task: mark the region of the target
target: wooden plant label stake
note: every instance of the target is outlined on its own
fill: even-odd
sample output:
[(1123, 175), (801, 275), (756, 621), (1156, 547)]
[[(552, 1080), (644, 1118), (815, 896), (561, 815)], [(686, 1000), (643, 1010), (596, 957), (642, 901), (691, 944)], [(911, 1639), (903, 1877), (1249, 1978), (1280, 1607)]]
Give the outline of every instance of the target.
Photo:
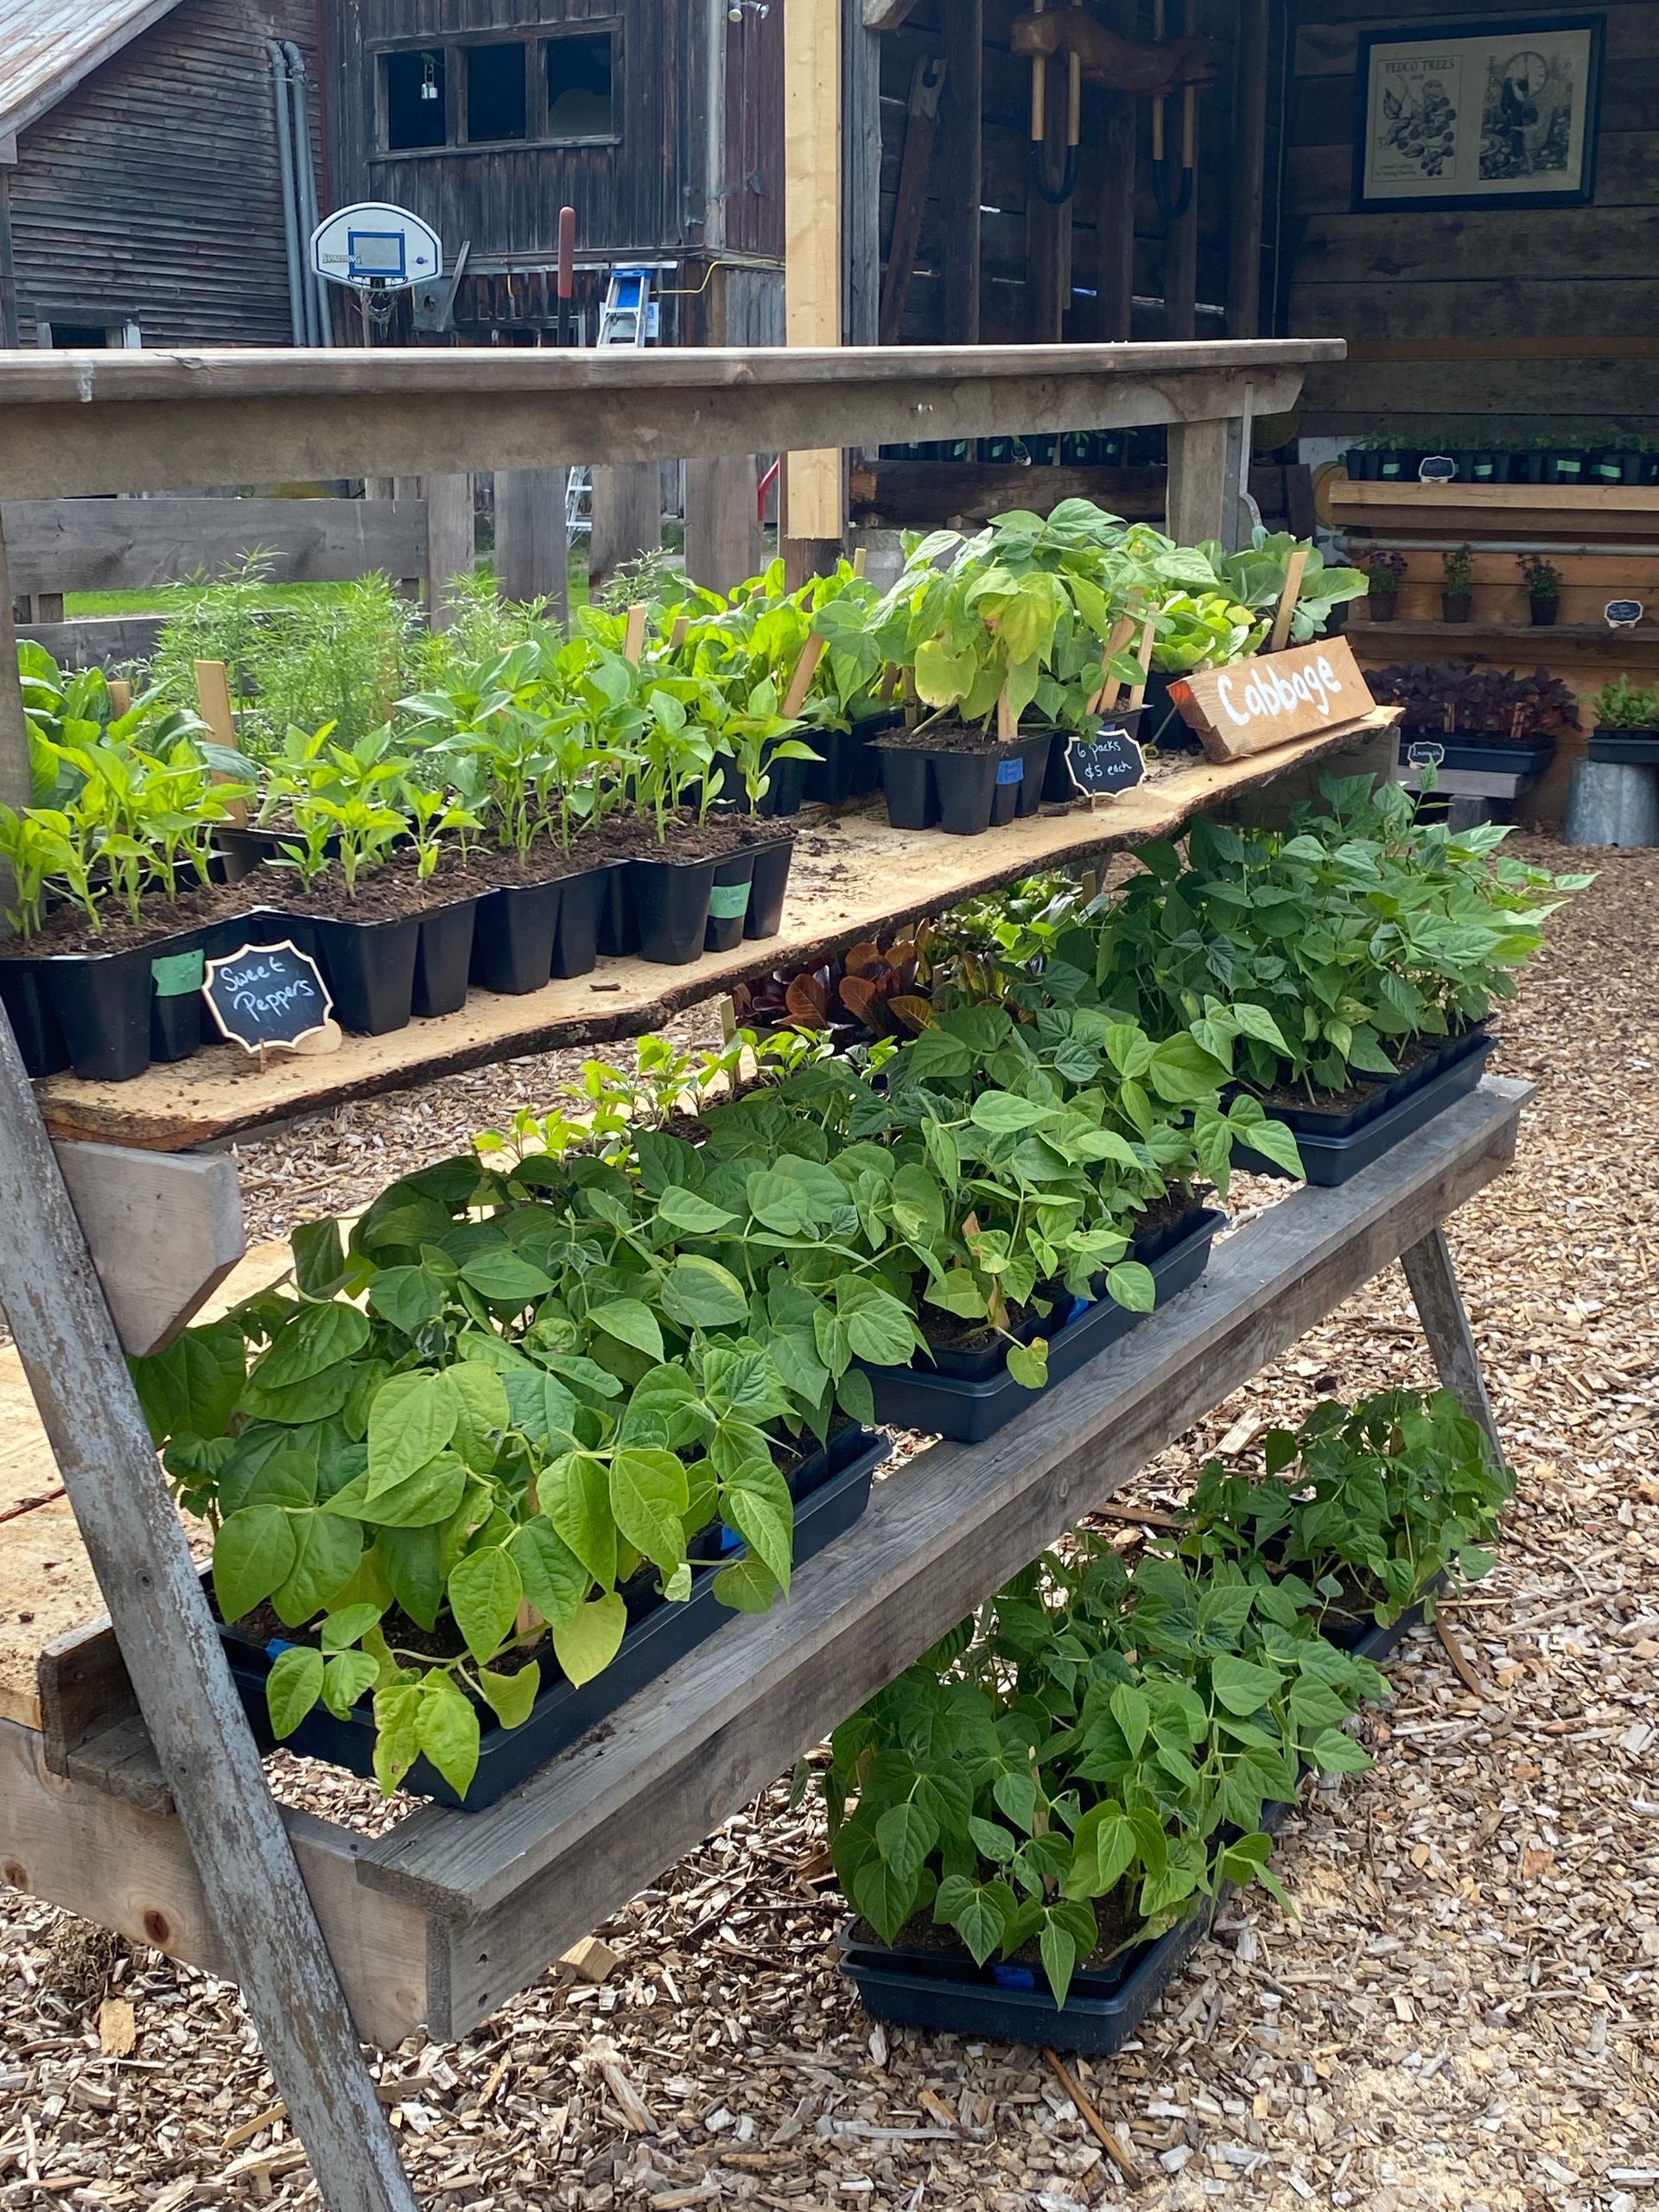
[(1170, 696), (1186, 723), (1199, 733), (1207, 757), (1217, 762), (1252, 756), (1295, 740), (1364, 720), (1376, 705), (1346, 639), (1339, 634), (1274, 655), (1255, 656), (1221, 669), (1198, 672), (1170, 683)]
[(1108, 712), (1116, 706), (1122, 687), (1120, 680), (1110, 673), (1109, 663), (1128, 646), (1135, 632), (1134, 618), (1122, 617), (1114, 623), (1107, 640), (1104, 658), (1108, 664), (1104, 682), (1091, 704), (1090, 711), (1096, 713)]
[(671, 633), (669, 643), (671, 652), (677, 652), (683, 643), (690, 626), (689, 616), (683, 613), (676, 617)]
[(1269, 651), (1277, 653), (1287, 645), (1295, 609), (1299, 601), (1303, 580), (1312, 548), (1300, 547), (1292, 554), (1287, 566), (1286, 584), (1279, 603), (1269, 641)]
[(111, 678), (107, 681), (107, 690), (113, 719), (120, 719), (131, 710), (132, 700), (132, 686), (126, 679)]
[(855, 550), (852, 563), (853, 575), (861, 581), (866, 577), (868, 565), (868, 548), (861, 545)]
[(640, 664), (643, 655), (649, 609), (645, 603), (639, 602), (629, 607), (624, 646), (624, 657), (637, 667)]
[(1128, 704), (1131, 709), (1139, 709), (1144, 704), (1149, 666), (1154, 644), (1154, 630), (1152, 620), (1149, 616), (1143, 626), (1136, 656), (1141, 671), (1141, 681), (1131, 690)]
[(332, 1030), (337, 1040), (340, 1033), (332, 1020), (332, 1001), (316, 963), (289, 940), (269, 945), (245, 945), (227, 957), (207, 961), (202, 995), (223, 1036), (259, 1058), (262, 1071), (270, 1048), (299, 1050), (311, 1039)]
[[(195, 660), (193, 665), (199, 709), (203, 721), (208, 724), (216, 743), (235, 751), (238, 743), (225, 662), (218, 660)], [(245, 826), (248, 818), (245, 801), (233, 801), (228, 810), (227, 818), (238, 826)], [(213, 781), (231, 781), (229, 777), (215, 772)]]
[(1018, 736), (1018, 722), (1013, 710), (1007, 686), (1006, 683), (997, 698), (997, 732), (999, 741), (1007, 744), (1016, 743)]
[(781, 708), (781, 713), (786, 720), (798, 717), (802, 710), (812, 682), (826, 650), (827, 642), (823, 638), (815, 635), (810, 638), (798, 661)]

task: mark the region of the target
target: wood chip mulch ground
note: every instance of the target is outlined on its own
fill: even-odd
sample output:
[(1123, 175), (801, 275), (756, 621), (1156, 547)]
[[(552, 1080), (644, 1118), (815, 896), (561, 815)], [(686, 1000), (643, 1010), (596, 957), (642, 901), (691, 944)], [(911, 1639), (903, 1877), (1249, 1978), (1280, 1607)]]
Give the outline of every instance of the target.
[[(1412, 1638), (1395, 1669), (1397, 1701), (1367, 1722), (1376, 1768), (1315, 1797), (1288, 1826), (1279, 1859), (1299, 1919), (1258, 1895), (1235, 1904), (1130, 2051), (1111, 2065), (1072, 2063), (1072, 2079), (1114, 2139), (1111, 2156), (1039, 2052), (875, 2027), (834, 1972), (839, 1899), (817, 1878), (821, 1817), (779, 1790), (733, 1821), (605, 1929), (588, 1980), (553, 1974), (459, 2046), (412, 2044), (375, 2063), (421, 2201), (459, 2212), (545, 2208), (904, 2208), (904, 2212), (1071, 2212), (1074, 2207), (1332, 2206), (1370, 2212), (1659, 2212), (1659, 1487), (1654, 1376), (1659, 1364), (1659, 855), (1595, 855), (1601, 878), (1566, 915), (1504, 1027), (1501, 1067), (1541, 1083), (1516, 1170), (1467, 1209), (1451, 1232), (1500, 1422), (1522, 1481), (1497, 1574), (1447, 1618), (1459, 1665), (1430, 1632)], [(234, 1991), (10, 1892), (0, 1903), (0, 2207), (320, 2203)], [(543, 1098), (555, 1063), (541, 1058), (353, 1109), (244, 1150), (256, 1235), (366, 1199), (398, 1168), (451, 1152), (479, 1125)], [(1301, 1414), (1319, 1394), (1432, 1381), (1402, 1279), (1392, 1269), (1147, 1470), (1127, 1497), (1166, 1509), (1216, 1449), (1249, 1465), (1261, 1428)], [(291, 1763), (283, 1789), (333, 1813), (356, 1804), (355, 1784)]]

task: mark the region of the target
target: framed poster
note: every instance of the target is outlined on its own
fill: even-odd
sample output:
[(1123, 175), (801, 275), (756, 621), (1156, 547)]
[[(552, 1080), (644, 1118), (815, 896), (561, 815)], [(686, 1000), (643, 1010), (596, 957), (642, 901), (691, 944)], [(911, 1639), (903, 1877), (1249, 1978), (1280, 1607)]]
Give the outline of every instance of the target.
[(1353, 206), (1357, 212), (1579, 205), (1592, 200), (1605, 18), (1593, 16), (1518, 19), (1494, 23), (1361, 32), (1359, 40)]

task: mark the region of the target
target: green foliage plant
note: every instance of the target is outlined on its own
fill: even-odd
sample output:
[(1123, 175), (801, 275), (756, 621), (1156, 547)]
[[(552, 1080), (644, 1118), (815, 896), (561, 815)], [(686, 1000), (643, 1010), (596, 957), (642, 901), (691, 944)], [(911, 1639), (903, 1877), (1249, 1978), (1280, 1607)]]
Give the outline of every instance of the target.
[(1650, 731), (1659, 728), (1659, 690), (1633, 685), (1629, 672), (1624, 672), (1588, 699), (1599, 729)]
[(1529, 601), (1541, 603), (1553, 603), (1560, 599), (1562, 582), (1562, 572), (1541, 554), (1523, 553), (1516, 556)]

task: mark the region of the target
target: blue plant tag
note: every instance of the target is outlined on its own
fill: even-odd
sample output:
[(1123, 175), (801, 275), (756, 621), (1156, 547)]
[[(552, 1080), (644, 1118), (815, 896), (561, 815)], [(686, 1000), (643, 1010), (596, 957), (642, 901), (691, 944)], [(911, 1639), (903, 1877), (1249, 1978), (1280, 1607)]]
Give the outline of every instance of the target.
[(992, 1978), (997, 1986), (1012, 1990), (1032, 1991), (1036, 1987), (1034, 1971), (1027, 1967), (995, 1962), (991, 1968)]
[(1016, 758), (999, 762), (995, 780), (999, 786), (1019, 785), (1024, 781), (1025, 764), (1023, 759)]

